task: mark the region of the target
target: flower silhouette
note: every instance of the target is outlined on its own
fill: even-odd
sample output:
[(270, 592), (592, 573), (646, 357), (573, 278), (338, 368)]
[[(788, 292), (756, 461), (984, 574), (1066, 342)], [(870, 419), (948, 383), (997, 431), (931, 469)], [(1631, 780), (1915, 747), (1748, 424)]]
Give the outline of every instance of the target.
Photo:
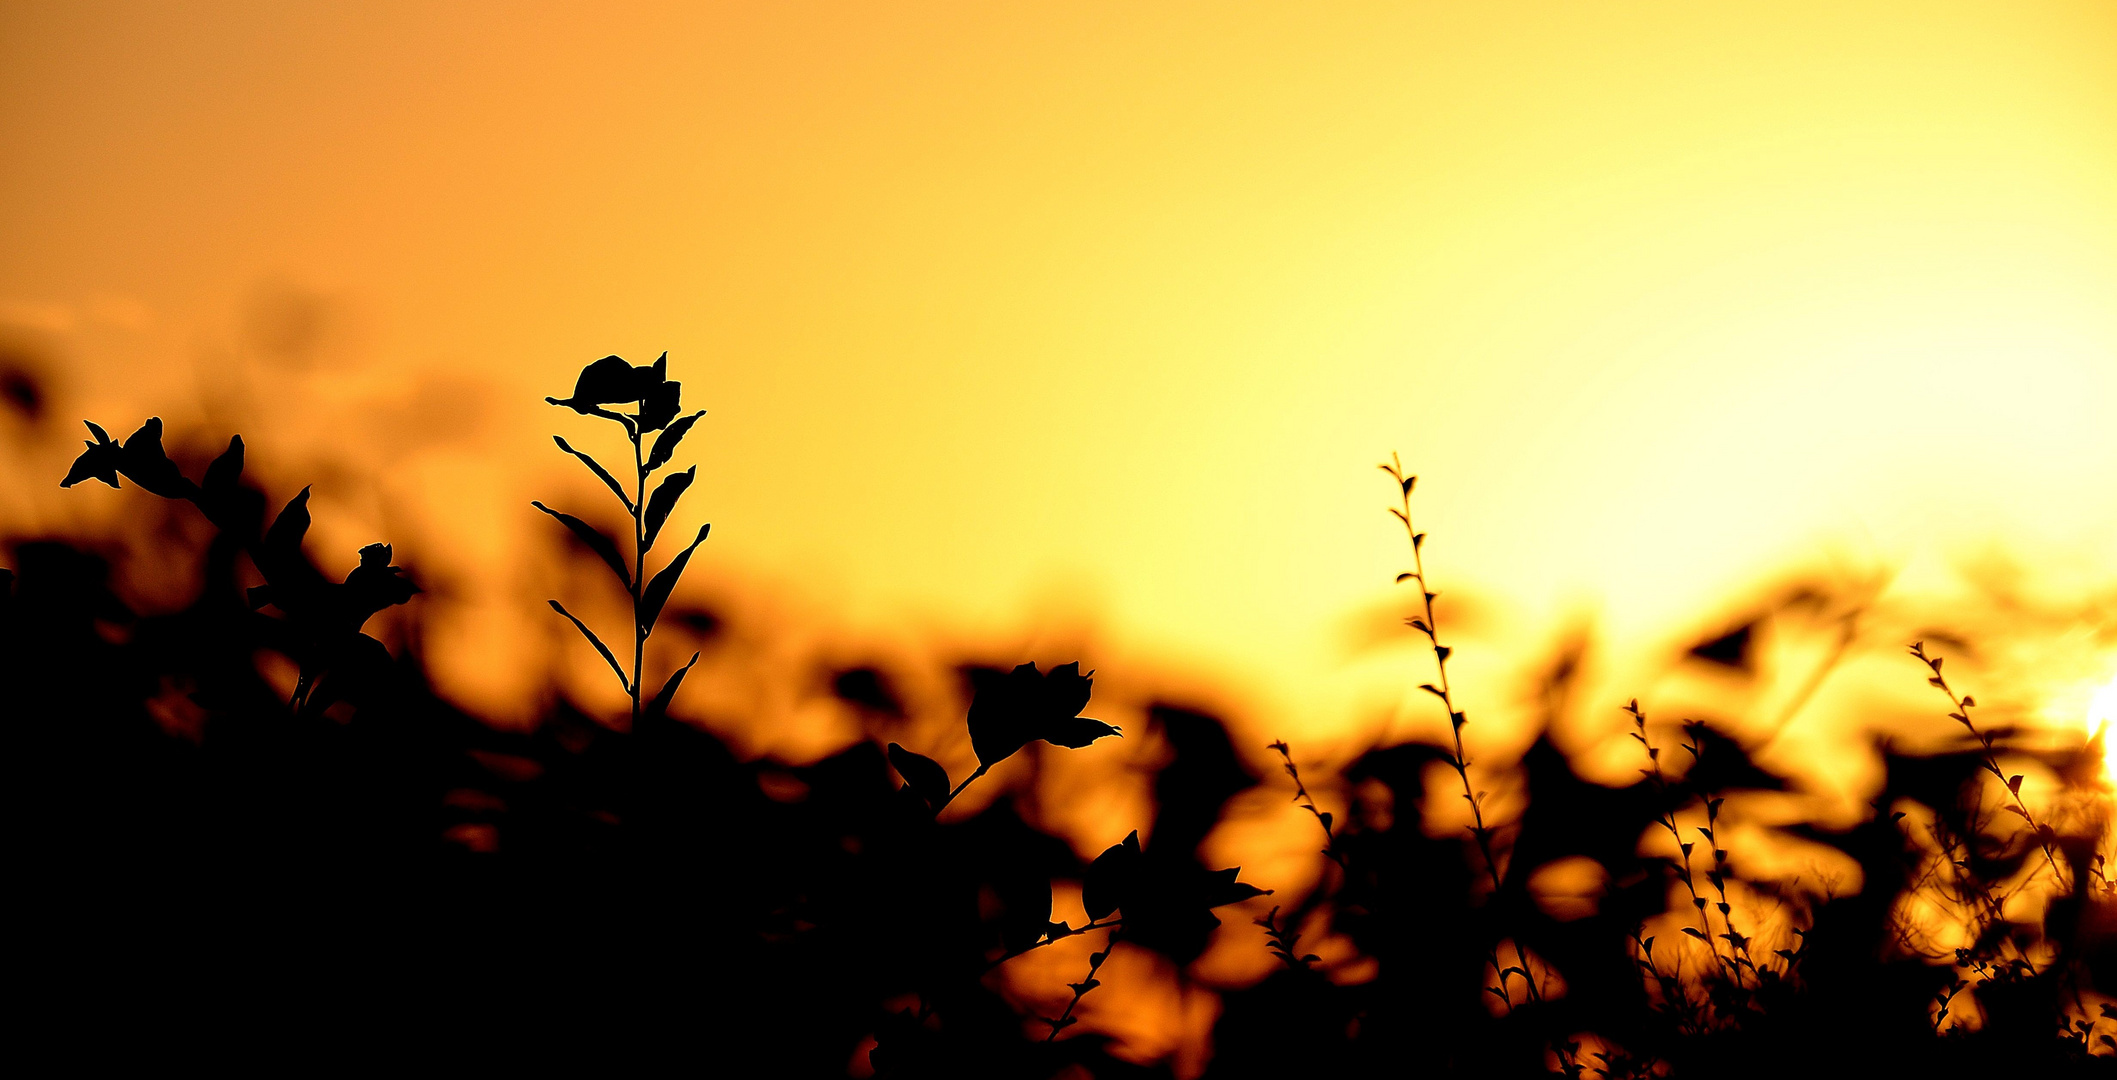
[[(666, 379), (666, 357), (665, 353), (650, 365), (633, 366), (614, 354), (595, 361), (581, 371), (572, 395), (565, 399), (546, 397), (547, 403), (567, 407), (579, 413), (615, 420), (638, 432), (658, 431), (670, 425), (680, 409), (680, 383)], [(639, 413), (630, 416), (606, 410), (601, 406), (622, 403), (639, 403)]]
[(1102, 737), (1123, 734), (1116, 726), (1078, 715), (1090, 698), (1092, 678), (1081, 674), (1078, 662), (1054, 666), (1048, 674), (1040, 674), (1033, 663), (1025, 663), (1004, 674), (983, 669), (972, 672), (975, 695), (968, 717), (970, 735), (981, 766), (989, 768), (1038, 738), (1069, 749), (1083, 747)]

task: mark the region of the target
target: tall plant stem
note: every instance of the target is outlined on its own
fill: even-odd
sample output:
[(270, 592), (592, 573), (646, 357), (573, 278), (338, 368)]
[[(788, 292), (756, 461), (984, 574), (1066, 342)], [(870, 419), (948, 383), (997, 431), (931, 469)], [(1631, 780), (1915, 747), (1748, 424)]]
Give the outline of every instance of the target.
[[(1652, 744), (1647, 733), (1646, 716), (1635, 698), (1622, 708), (1630, 715), (1635, 730), (1631, 735), (1644, 749), (1651, 768), (1642, 771), (1662, 800), (1656, 821), (1670, 834), (1682, 858), (1678, 876), (1688, 892), (1700, 926), (1688, 930), (1703, 932), (1696, 935), (1707, 946), (1717, 965), (1723, 968), (1737, 987), (1742, 985), (1739, 968), (1715, 946), (1712, 922), (1707, 912), (1708, 902), (1696, 888), (1691, 854), (1694, 846), (1683, 841), (1675, 809), (1669, 798), (1672, 788), (1659, 763), (1659, 749)], [(1729, 935), (1734, 933), (1731, 920), (1727, 924)], [(1693, 748), (1694, 768), (1698, 756)], [(1723, 910), (1723, 920), (1727, 919), (1729, 913)], [(1724, 887), (1720, 894), (1725, 905)], [(1717, 840), (1708, 835), (1717, 848)], [(1734, 938), (1729, 939), (1731, 949)]]
[[(1412, 522), (1409, 499), (1417, 477), (1405, 475), (1395, 454), (1390, 463), (1379, 467), (1398, 481), (1402, 508), (1389, 508), (1402, 524), (1414, 556), (1414, 571), (1398, 576), (1399, 582), (1409, 579), (1417, 582), (1422, 598), (1423, 618), (1406, 619), (1407, 625), (1427, 635), (1437, 661), (1438, 684), (1422, 684), (1422, 688), (1440, 698), (1448, 715), (1453, 744), (1453, 762), (1474, 817), (1471, 830), (1496, 896), (1503, 884), (1491, 842), (1490, 831), (1482, 815), (1482, 795), (1475, 792), (1468, 776), (1466, 755), (1461, 730), (1468, 720), (1453, 702), (1447, 667), (1452, 650), (1439, 642), (1433, 602), (1438, 596), (1429, 586), (1423, 566), (1422, 549), (1424, 534), (1417, 532)], [(1517, 968), (1525, 980), (1529, 1002), (1541, 1001), (1541, 994), (1520, 941), (1514, 941)], [(1492, 960), (1503, 1000), (1512, 1008), (1506, 994), (1509, 969), (1503, 969), (1495, 954)]]
[(1958, 696), (1942, 674), (1943, 658), (1937, 655), (1928, 656), (1921, 642), (1915, 642), (1909, 648), (1910, 653), (1931, 670), (1928, 683), (1946, 696), (1952, 707), (1948, 717), (1959, 722), (1981, 747), (1980, 766), (2000, 782), (2007, 795), (2007, 800), (2001, 804), (2001, 809), (2015, 814), (2024, 820), (2043, 855), (2057, 885), (2069, 894), (2074, 886), (2068, 874), (2059, 866), (2052, 844), (2052, 830), (2036, 818), (2020, 794), (2021, 776), (2008, 777), (1998, 764), (1993, 734), (1977, 729), (1969, 714), (1977, 702), (1968, 694)]
[[(641, 435), (636, 422), (628, 428), (635, 459), (636, 484), (632, 510), (635, 528), (635, 556), (631, 587), (635, 644), (631, 684), (631, 714), (633, 729), (637, 730), (641, 717), (641, 682), (646, 634), (641, 620), (643, 595), (644, 559), (646, 540), (644, 518), (648, 494), (645, 489), (648, 472), (642, 454)], [(645, 402), (639, 408), (644, 412)]]

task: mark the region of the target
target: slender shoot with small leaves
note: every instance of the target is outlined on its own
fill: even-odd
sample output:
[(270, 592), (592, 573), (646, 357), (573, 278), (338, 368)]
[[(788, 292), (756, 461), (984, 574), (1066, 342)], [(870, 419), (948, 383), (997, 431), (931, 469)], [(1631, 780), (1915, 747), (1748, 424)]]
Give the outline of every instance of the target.
[(1280, 906), (1274, 906), (1268, 914), (1255, 920), (1255, 924), (1265, 929), (1268, 939), (1268, 949), (1289, 969), (1299, 972), (1312, 971), (1321, 958), (1314, 954), (1298, 954), (1296, 950), (1301, 935), (1293, 925), (1294, 921), (1291, 915), (1284, 926), (1279, 921)]
[(1300, 805), (1316, 819), (1325, 837), (1326, 846), (1321, 853), (1339, 867), (1342, 873), (1346, 868), (1346, 860), (1343, 852), (1339, 849), (1334, 828), (1334, 818), (1331, 813), (1320, 810), (1307, 790), (1296, 765), (1292, 758), (1289, 745), (1282, 740), (1269, 744), (1268, 748), (1277, 753), (1282, 759), (1283, 768), (1295, 785), (1296, 791), (1293, 800)]
[(1050, 1029), (1045, 1039), (1047, 1043), (1055, 1041), (1061, 1031), (1077, 1022), (1077, 1018), (1073, 1015), (1081, 1000), (1086, 994), (1102, 984), (1096, 976), (1122, 936), (1122, 925), (1111, 928), (1103, 949), (1091, 954), (1088, 972), (1081, 982), (1067, 984), (1073, 996), (1058, 1018), (1040, 1018)]
[[(1652, 744), (1647, 733), (1646, 717), (1637, 700), (1633, 699), (1622, 708), (1630, 715), (1634, 729), (1629, 735), (1645, 749), (1650, 767), (1639, 770), (1653, 787), (1660, 799), (1657, 821), (1677, 844), (1680, 860), (1675, 866), (1675, 874), (1686, 889), (1699, 925), (1682, 927), (1685, 934), (1702, 942), (1731, 979), (1740, 979), (1735, 964), (1714, 944), (1715, 936), (1707, 910), (1709, 901), (1697, 888), (1692, 859), (1695, 842), (1684, 840), (1671, 794), (1672, 788), (1659, 762), (1660, 749)], [(1716, 818), (1721, 799), (1708, 800), (1708, 814)], [(1698, 755), (1695, 740), (1684, 744), (1696, 762)], [(1710, 844), (1710, 831), (1705, 834)]]
[[(1483, 804), (1488, 792), (1473, 790), (1462, 734), (1468, 719), (1452, 697), (1447, 665), (1453, 649), (1440, 643), (1433, 602), (1439, 595), (1431, 586), (1422, 562), (1425, 534), (1415, 529), (1409, 500), (1418, 478), (1405, 472), (1395, 453), (1390, 462), (1377, 466), (1397, 483), (1401, 506), (1388, 508), (1405, 530), (1414, 559), (1413, 570), (1397, 574), (1396, 582), (1414, 582), (1420, 590), (1423, 614), (1405, 619), (1406, 625), (1426, 636), (1435, 656), (1438, 674), (1436, 682), (1421, 684), (1420, 688), (1440, 700), (1448, 717), (1453, 747), (1449, 762), (1457, 773), (1473, 817), (1470, 829), (1495, 894), (1502, 888), (1502, 875), (1493, 846), (1493, 831), (1483, 817)], [(1503, 968), (1495, 952), (1490, 959), (1499, 984), (1493, 991), (1511, 1011), (1513, 1004), (1507, 980), (1518, 972), (1525, 981), (1528, 1001), (1541, 1001), (1541, 992), (1529, 968), (1525, 949), (1516, 941), (1517, 966)]]
[(1997, 763), (1994, 735), (1977, 729), (1969, 714), (1977, 704), (1971, 695), (1957, 695), (1942, 674), (1944, 658), (1938, 655), (1928, 655), (1921, 640), (1909, 646), (1909, 652), (1932, 671), (1927, 683), (1944, 694), (1951, 703), (1950, 718), (1958, 721), (1981, 748), (1980, 766), (2002, 783), (2009, 801), (2000, 808), (2020, 817), (2028, 824), (2055, 879), (2062, 889), (2070, 889), (2069, 877), (2059, 865), (2054, 848), (2055, 833), (2047, 824), (2040, 823), (2021, 796), (2022, 774), (2008, 776)]

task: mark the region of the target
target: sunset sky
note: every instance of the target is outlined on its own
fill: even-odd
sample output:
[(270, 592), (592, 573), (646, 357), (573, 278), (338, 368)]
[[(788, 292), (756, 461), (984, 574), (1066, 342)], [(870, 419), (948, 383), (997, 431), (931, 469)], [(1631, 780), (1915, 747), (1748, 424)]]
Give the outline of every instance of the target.
[[(538, 663), (547, 529), (526, 500), (595, 496), (547, 437), (583, 423), (540, 402), (595, 356), (668, 357), (691, 405), (712, 410), (690, 441), (701, 479), (683, 522), (713, 521), (702, 564), (871, 636), (916, 629), (1033, 648), (1056, 625), (1093, 665), (1189, 664), (1267, 714), (1348, 725), (1383, 677), (1350, 657), (1406, 556), (1377, 463), (1396, 451), (1416, 474), (1429, 566), (1497, 656), (1481, 677), (1496, 685), (1569, 618), (1591, 618), (1619, 648), (1662, 649), (1777, 572), (1820, 564), (1888, 571), (2011, 556), (2046, 595), (2109, 589), (2117, 563), (2117, 5), (2089, 3), (1467, 4), (0, 4), (0, 344), (49, 379), (55, 407), (38, 444), (10, 443), (0, 511), (18, 534), (108, 519), (124, 496), (55, 489), (83, 416), (128, 431), (150, 412), (203, 439), (241, 430), (276, 491), (317, 484), (317, 556), (343, 573), (355, 545), (386, 537), (437, 586), (444, 688), (500, 713)], [(2117, 625), (2079, 627), (2067, 656), (2117, 659)]]

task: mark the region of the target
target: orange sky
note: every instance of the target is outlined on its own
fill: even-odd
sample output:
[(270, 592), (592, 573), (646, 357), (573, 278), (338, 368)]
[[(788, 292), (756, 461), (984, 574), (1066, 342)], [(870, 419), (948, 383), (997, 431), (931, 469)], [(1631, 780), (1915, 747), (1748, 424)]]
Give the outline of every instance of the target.
[[(320, 556), (385, 536), (452, 591), (437, 641), (449, 690), (500, 713), (543, 655), (513, 631), (539, 613), (533, 495), (593, 498), (546, 436), (580, 429), (539, 402), (595, 355), (670, 356), (691, 403), (713, 410), (690, 443), (702, 466), (689, 518), (714, 521), (708, 572), (765, 581), (869, 633), (910, 624), (1034, 641), (1040, 618), (1077, 628), (1112, 657), (1181, 658), (1278, 716), (1341, 724), (1402, 683), (1404, 657), (1349, 661), (1347, 620), (1384, 599), (1402, 556), (1376, 463), (1394, 449), (1416, 473), (1435, 576), (1480, 601), (1491, 696), (1567, 614), (1591, 610), (1611, 640), (1658, 649), (1765, 574), (1817, 562), (1897, 570), (2009, 550), (2056, 596), (2117, 574), (2117, 13), (2109, 4), (806, 5), (48, 4), (0, 2), (0, 344), (44, 358), (63, 416), (243, 431), (275, 484), (318, 483)], [(0, 508), (18, 529), (56, 528), (116, 511), (117, 495), (49, 492), (67, 452), (21, 452)], [(2107, 621), (2068, 646), (2067, 703), (2117, 647)]]

